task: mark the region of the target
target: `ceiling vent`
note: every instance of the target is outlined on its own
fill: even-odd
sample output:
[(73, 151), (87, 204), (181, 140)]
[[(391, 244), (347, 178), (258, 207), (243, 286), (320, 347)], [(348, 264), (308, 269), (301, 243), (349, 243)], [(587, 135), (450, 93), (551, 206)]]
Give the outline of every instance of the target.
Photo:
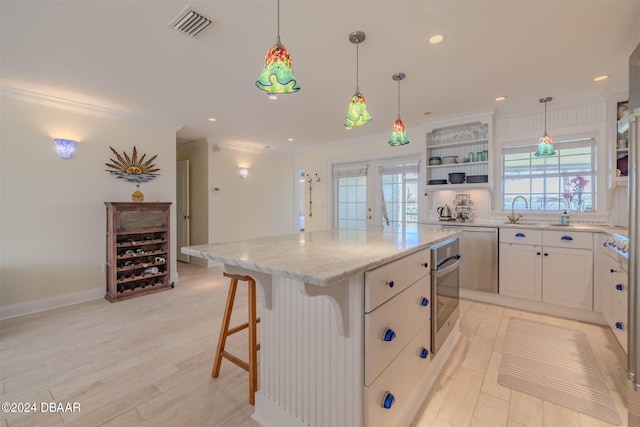
[(191, 37), (194, 37), (211, 24), (212, 24), (212, 20), (204, 16), (200, 13), (196, 11), (190, 6), (188, 5), (173, 19), (167, 24), (177, 30)]

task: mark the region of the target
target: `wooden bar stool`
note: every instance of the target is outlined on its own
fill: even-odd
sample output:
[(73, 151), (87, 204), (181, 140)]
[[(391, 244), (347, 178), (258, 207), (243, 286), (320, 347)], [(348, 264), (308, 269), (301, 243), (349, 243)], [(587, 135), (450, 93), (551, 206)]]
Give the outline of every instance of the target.
[[(261, 320), (256, 314), (256, 282), (252, 277), (247, 276), (224, 273), (223, 274), (231, 279), (228, 295), (215, 357), (212, 373), (212, 378), (218, 378), (223, 357), (249, 372), (249, 404), (255, 405), (255, 394), (257, 390), (258, 383), (257, 372), (257, 352), (260, 348), (260, 344), (257, 343), (257, 323)], [(246, 281), (248, 284), (248, 322), (232, 328), (229, 327), (238, 281)], [(249, 359), (248, 363), (242, 360), (225, 350), (226, 337), (248, 328), (249, 350)]]

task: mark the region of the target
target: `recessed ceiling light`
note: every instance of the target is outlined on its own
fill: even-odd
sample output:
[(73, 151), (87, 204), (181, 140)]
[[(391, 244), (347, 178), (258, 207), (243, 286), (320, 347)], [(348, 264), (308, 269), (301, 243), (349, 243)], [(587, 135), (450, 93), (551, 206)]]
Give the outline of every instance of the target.
[(353, 128), (350, 126), (346, 126), (345, 128), (346, 130), (350, 130)]
[(608, 75), (600, 75), (602, 76), (598, 76), (592, 79), (594, 80), (592, 81), (597, 82), (602, 81), (608, 79)]
[(494, 99), (494, 100), (498, 102), (506, 100), (508, 98), (505, 96), (499, 96)]
[(272, 94), (268, 96), (270, 100), (277, 100), (278, 98), (278, 96), (273, 94)]
[(290, 142), (293, 142), (295, 140), (292, 138), (288, 138), (289, 143)]
[(210, 117), (209, 116), (208, 121), (212, 122), (216, 122), (218, 120), (214, 117)]
[(440, 34), (436, 34), (429, 37), (428, 42), (431, 44), (436, 44), (440, 43), (444, 40), (444, 36)]

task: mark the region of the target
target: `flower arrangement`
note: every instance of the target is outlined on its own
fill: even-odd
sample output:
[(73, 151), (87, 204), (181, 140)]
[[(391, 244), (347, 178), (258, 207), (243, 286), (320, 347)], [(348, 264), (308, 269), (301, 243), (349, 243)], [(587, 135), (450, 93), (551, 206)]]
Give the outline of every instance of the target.
[(589, 182), (588, 180), (587, 180), (582, 176), (579, 175), (569, 181), (568, 185), (577, 193), (583, 193), (586, 186)]
[(571, 208), (574, 199), (577, 195), (577, 203), (576, 210), (580, 212), (584, 211), (584, 205), (582, 199), (582, 195), (586, 186), (590, 182), (582, 176), (578, 175), (565, 184), (566, 192), (562, 194), (563, 198), (564, 198), (567, 205), (567, 209)]

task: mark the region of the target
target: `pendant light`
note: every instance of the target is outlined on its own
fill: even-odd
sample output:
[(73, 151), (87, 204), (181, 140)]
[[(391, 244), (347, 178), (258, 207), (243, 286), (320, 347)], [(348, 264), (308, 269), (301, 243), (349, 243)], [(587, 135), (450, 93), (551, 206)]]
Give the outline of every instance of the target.
[(401, 119), (400, 114), (400, 81), (406, 78), (405, 73), (397, 73), (392, 76), (393, 80), (398, 82), (398, 115), (396, 120), (393, 125), (392, 132), (388, 143), (392, 146), (406, 145), (410, 142), (407, 138), (405, 130), (405, 126)]
[(289, 52), (281, 43), (279, 29), (280, 13), (279, 0), (277, 1), (277, 38), (275, 43), (269, 50), (265, 58), (265, 64), (263, 69), (255, 83), (258, 88), (270, 94), (286, 94), (296, 92), (300, 90), (298, 83), (293, 73), (291, 56)]
[(361, 31), (355, 31), (349, 35), (349, 42), (356, 44), (356, 89), (354, 95), (351, 97), (346, 118), (345, 116), (344, 126), (353, 127), (364, 125), (372, 121), (372, 118), (368, 112), (366, 106), (366, 101), (363, 95), (360, 93), (358, 83), (358, 67), (359, 63), (358, 50), (358, 45), (365, 40), (365, 33)]
[(552, 100), (552, 97), (546, 97), (539, 100), (540, 103), (544, 103), (545, 109), (544, 117), (545, 119), (545, 124), (544, 126), (545, 130), (543, 136), (539, 139), (538, 144), (537, 151), (535, 152), (535, 156), (542, 157), (546, 157), (551, 156), (556, 154), (553, 148), (552, 143), (552, 138), (548, 134), (546, 128), (546, 104)]

